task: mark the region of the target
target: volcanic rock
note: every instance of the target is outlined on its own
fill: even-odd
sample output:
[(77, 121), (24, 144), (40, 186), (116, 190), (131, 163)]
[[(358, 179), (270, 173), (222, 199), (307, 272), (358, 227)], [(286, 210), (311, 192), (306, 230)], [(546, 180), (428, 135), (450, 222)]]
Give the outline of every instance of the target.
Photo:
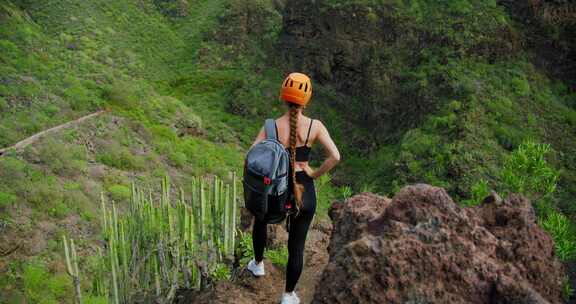
[(344, 202), (335, 202), (330, 212), (334, 227), (329, 246), (330, 259), (317, 289), (312, 303), (562, 303), (563, 269), (554, 252), (553, 239), (537, 225), (536, 218), (530, 202), (521, 196), (513, 195), (504, 200), (493, 194), (476, 207), (463, 208), (457, 205), (443, 189), (423, 184), (418, 184), (402, 188), (392, 200), (372, 194), (365, 193), (357, 195)]

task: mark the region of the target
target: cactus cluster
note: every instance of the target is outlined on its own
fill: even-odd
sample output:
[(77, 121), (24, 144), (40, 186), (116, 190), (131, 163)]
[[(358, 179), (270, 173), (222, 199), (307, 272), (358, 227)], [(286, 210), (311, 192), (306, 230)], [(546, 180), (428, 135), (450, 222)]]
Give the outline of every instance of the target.
[[(163, 179), (159, 195), (141, 190), (133, 184), (129, 208), (120, 215), (113, 201), (108, 202), (102, 194), (101, 212), (102, 233), (107, 245), (100, 259), (106, 270), (101, 273), (101, 277), (94, 278), (95, 291), (101, 296), (109, 297), (111, 303), (128, 303), (133, 301), (135, 297), (150, 296), (165, 303), (171, 302), (178, 288), (201, 288), (209, 280), (208, 276), (220, 265), (231, 262), (234, 254), (237, 220), (237, 210), (236, 175), (232, 173), (232, 181), (229, 185), (216, 176), (210, 181), (200, 177), (193, 178), (191, 196), (187, 199), (181, 189), (177, 195), (172, 194), (168, 178)], [(70, 271), (73, 278), (75, 273), (78, 278), (76, 265)], [(72, 262), (76, 261), (74, 252)]]

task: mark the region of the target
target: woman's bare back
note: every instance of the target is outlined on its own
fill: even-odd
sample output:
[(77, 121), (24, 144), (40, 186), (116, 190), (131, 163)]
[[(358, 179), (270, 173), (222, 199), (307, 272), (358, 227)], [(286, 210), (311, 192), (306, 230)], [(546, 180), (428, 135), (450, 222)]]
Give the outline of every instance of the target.
[[(337, 164), (340, 160), (340, 154), (327, 129), (321, 121), (314, 119), (308, 140), (307, 146), (311, 147), (314, 142), (318, 141), (322, 146), (327, 157), (319, 168), (314, 170), (309, 166), (307, 161), (299, 162), (295, 162), (295, 171), (305, 171), (311, 177), (316, 178), (324, 174)], [(290, 117), (288, 112), (275, 120), (278, 128), (278, 133), (279, 140), (285, 147), (289, 147), (290, 123)], [(300, 114), (298, 121), (297, 139), (296, 148), (304, 145), (310, 124), (311, 118)], [(264, 127), (262, 127), (252, 146), (265, 139), (265, 134)]]
[[(317, 121), (313, 122), (311, 126), (312, 119), (303, 115), (302, 115), (298, 121), (297, 136), (296, 147), (304, 146), (310, 128), (310, 134), (308, 138), (307, 145), (309, 147), (311, 147), (315, 139), (315, 135), (314, 130), (318, 128), (314, 125), (318, 123)], [(289, 147), (290, 127), (290, 119), (286, 115), (276, 119), (276, 123), (278, 130), (278, 136), (279, 140), (285, 147)]]

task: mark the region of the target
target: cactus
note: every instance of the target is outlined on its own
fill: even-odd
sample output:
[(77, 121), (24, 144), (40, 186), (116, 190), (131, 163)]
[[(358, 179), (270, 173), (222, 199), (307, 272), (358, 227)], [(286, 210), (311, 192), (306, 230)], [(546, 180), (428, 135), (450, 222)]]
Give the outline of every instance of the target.
[(75, 302), (78, 304), (82, 304), (81, 290), (79, 272), (77, 253), (75, 247), (73, 239), (70, 240), (70, 248), (68, 245), (67, 239), (63, 235), (63, 240), (67, 270), (68, 275), (72, 278), (75, 292)]
[(230, 234), (230, 230), (232, 226), (230, 224), (230, 218), (231, 220), (230, 211), (230, 207), (231, 205), (230, 200), (230, 196), (229, 198), (230, 192), (229, 185), (226, 185), (225, 198), (226, 196), (225, 203), (224, 214), (223, 219), (224, 217), (224, 251), (226, 255), (230, 254), (229, 250), (230, 240), (231, 235)]
[(232, 215), (231, 224), (232, 228), (231, 230), (230, 249), (231, 247), (233, 251), (235, 247), (236, 221), (237, 199), (236, 194), (237, 196), (236, 185), (237, 184), (236, 177), (236, 173), (232, 171), (232, 207), (231, 205), (232, 211)]
[[(181, 188), (175, 201), (171, 201), (169, 178), (163, 178), (160, 184), (161, 190), (156, 201), (151, 191), (144, 192), (133, 184), (131, 188), (131, 202), (126, 215), (119, 214), (113, 201), (110, 207), (104, 196), (101, 197), (101, 219), (103, 235), (107, 242), (107, 250), (102, 257), (103, 265), (107, 265), (100, 282), (109, 282), (107, 287), (102, 283), (101, 292), (108, 293), (112, 303), (131, 302), (135, 292), (152, 292), (166, 301), (174, 297), (176, 288), (182, 287), (199, 288), (202, 284), (202, 276), (209, 270), (222, 263), (222, 258), (233, 256), (236, 225), (236, 198), (235, 175), (232, 175), (232, 186), (216, 176), (210, 184), (202, 178), (196, 177), (192, 179), (192, 190), (190, 201), (186, 201), (184, 192)], [(198, 265), (203, 265), (201, 270)]]

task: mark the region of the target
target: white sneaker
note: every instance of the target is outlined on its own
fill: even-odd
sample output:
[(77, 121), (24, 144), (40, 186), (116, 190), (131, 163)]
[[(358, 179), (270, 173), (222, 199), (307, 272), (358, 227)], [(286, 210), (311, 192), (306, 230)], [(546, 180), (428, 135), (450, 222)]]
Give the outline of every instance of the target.
[(300, 300), (294, 291), (288, 293), (284, 292), (281, 300), (281, 304), (299, 304), (300, 302)]
[(248, 263), (247, 268), (256, 276), (261, 276), (265, 275), (264, 264), (262, 260), (258, 265), (255, 260), (256, 259), (253, 259)]

